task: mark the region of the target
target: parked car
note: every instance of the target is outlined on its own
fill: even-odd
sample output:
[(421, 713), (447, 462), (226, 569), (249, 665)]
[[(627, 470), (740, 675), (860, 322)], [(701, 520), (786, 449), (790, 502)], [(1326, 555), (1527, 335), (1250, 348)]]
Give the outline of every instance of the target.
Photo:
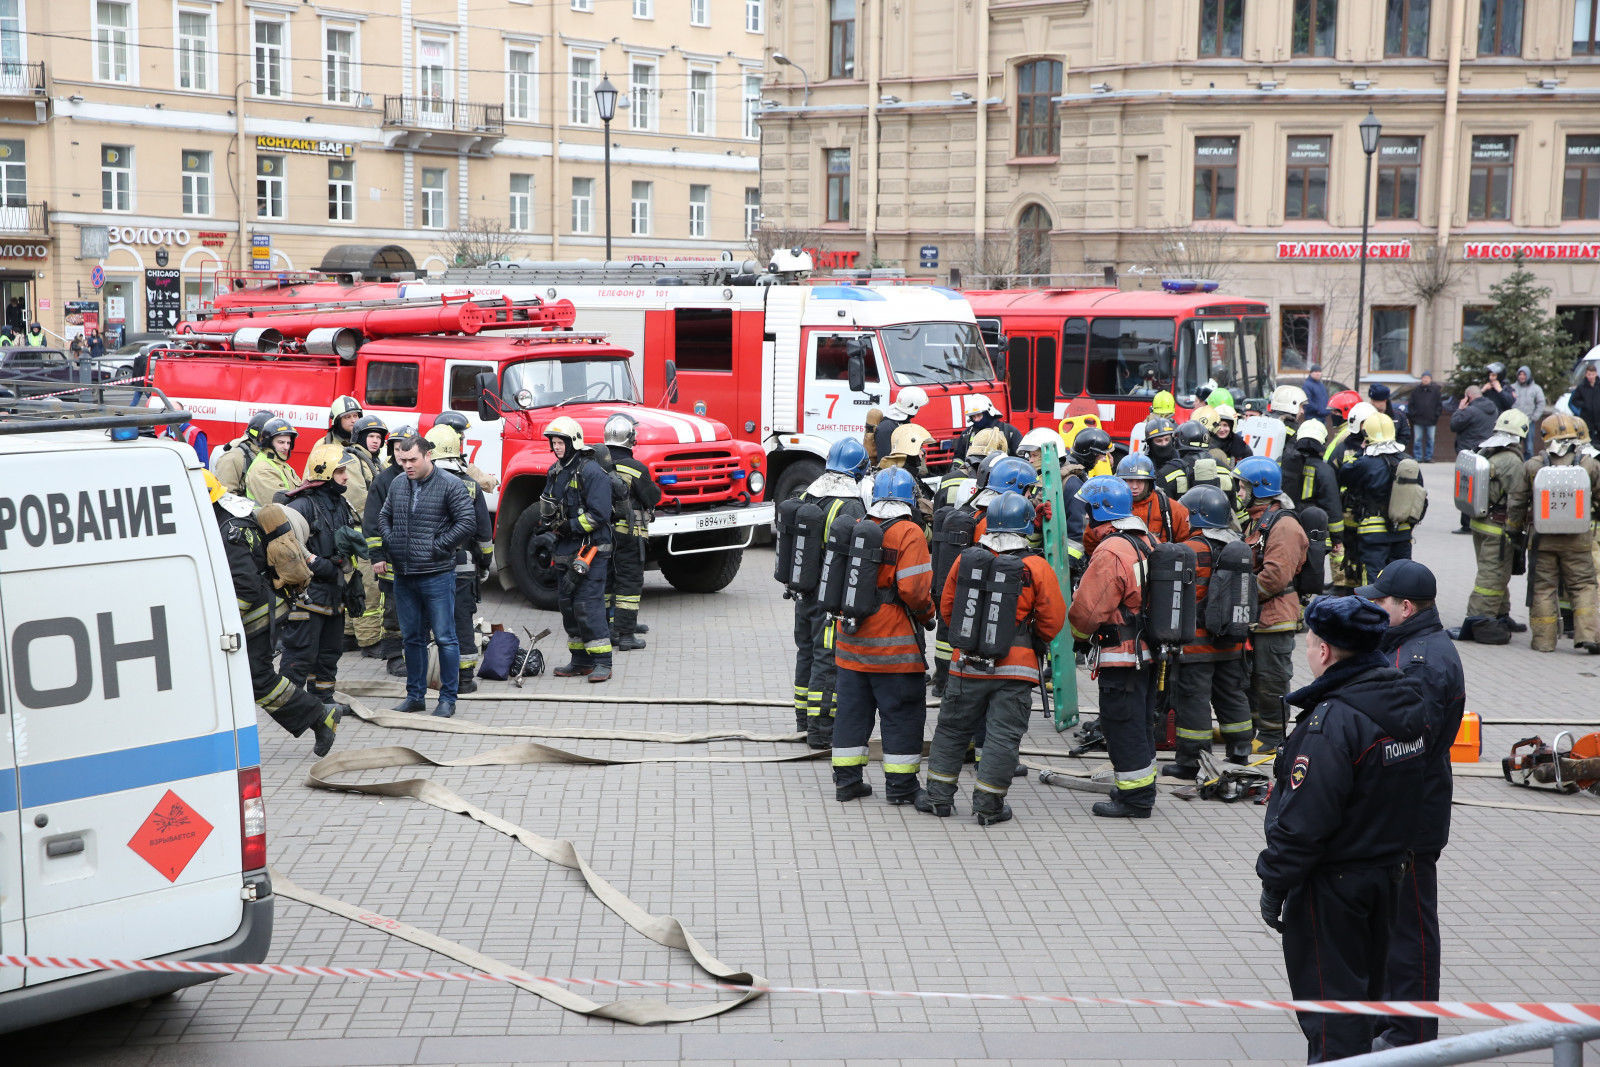
[[(80, 381), (80, 368), (64, 349), (39, 347), (11, 346), (0, 348), (0, 379), (45, 383), (49, 382), (76, 383)], [(95, 366), (90, 368), (90, 383), (103, 381), (108, 377), (102, 368)], [(30, 388), (27, 392), (37, 391)]]
[(101, 358), (99, 365), (105, 372), (108, 379), (127, 377), (134, 373), (137, 357), (153, 347), (168, 340), (168, 335), (155, 333), (137, 333), (129, 336), (121, 346), (107, 353)]

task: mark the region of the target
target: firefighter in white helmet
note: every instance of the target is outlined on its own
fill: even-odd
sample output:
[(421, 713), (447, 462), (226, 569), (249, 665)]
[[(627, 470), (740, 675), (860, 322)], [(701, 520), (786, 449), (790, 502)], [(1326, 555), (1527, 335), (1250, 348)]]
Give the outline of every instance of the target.
[(612, 481), (584, 440), (580, 423), (568, 416), (558, 416), (542, 430), (555, 459), (539, 501), (539, 516), (548, 535), (553, 536), (552, 557), (560, 572), (558, 599), (571, 657), (568, 663), (552, 671), (556, 677), (586, 676), (590, 682), (605, 682), (611, 678), (613, 650), (604, 599), (613, 546)]
[(880, 460), (891, 455), (894, 432), (911, 423), (929, 400), (928, 394), (921, 387), (912, 385), (902, 388), (894, 402), (875, 429), (875, 453)]
[(646, 643), (637, 635), (645, 630), (638, 622), (650, 517), (664, 495), (646, 466), (632, 454), (637, 438), (637, 422), (624, 412), (609, 417), (604, 425), (604, 443), (610, 454), (614, 472), (627, 487), (622, 509), (613, 516), (613, 550), (606, 595), (613, 646), (618, 651), (642, 649)]

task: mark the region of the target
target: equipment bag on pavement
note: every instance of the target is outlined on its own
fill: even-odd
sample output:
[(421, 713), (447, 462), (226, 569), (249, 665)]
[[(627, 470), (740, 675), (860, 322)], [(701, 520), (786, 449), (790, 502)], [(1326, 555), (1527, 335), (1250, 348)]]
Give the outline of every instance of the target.
[(1404, 454), (1394, 468), (1393, 478), (1388, 507), (1387, 518), (1391, 528), (1398, 532), (1404, 532), (1421, 522), (1426, 513), (1428, 500), (1420, 466), (1416, 459)]
[(1532, 486), (1532, 523), (1534, 531), (1542, 535), (1553, 535), (1586, 533), (1590, 530), (1591, 486), (1589, 475), (1583, 467), (1574, 464), (1565, 466), (1543, 466), (1535, 475)]
[(1213, 645), (1220, 646), (1239, 644), (1248, 637), (1252, 626), (1259, 618), (1259, 595), (1253, 567), (1253, 554), (1250, 547), (1240, 539), (1212, 549), (1211, 574), (1202, 613), (1204, 628), (1210, 636)]
[(1186, 545), (1161, 542), (1152, 547), (1147, 561), (1148, 573), (1144, 604), (1148, 627), (1146, 637), (1155, 644), (1182, 645), (1195, 640), (1197, 609), (1195, 593), (1197, 562), (1193, 549)]
[(507, 629), (491, 633), (481, 658), (478, 673), (479, 677), (491, 680), (506, 680), (511, 676), (514, 660), (521, 648), (520, 639)]
[(1488, 458), (1475, 451), (1464, 451), (1458, 454), (1454, 470), (1454, 502), (1458, 511), (1472, 518), (1485, 518), (1489, 509), (1489, 495), (1492, 478), (1492, 469)]

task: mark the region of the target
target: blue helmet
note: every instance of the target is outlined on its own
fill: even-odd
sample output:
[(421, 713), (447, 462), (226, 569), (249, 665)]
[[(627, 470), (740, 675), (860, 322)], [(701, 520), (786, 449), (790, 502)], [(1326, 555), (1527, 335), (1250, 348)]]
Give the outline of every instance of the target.
[(1180, 501), (1189, 511), (1189, 519), (1191, 527), (1206, 528), (1228, 528), (1232, 524), (1233, 510), (1226, 493), (1215, 485), (1197, 485), (1181, 496)]
[(826, 463), (826, 470), (846, 474), (858, 478), (864, 474), (869, 462), (864, 445), (857, 438), (850, 437), (837, 440), (830, 448)]
[(1022, 494), (1012, 491), (1007, 491), (989, 505), (986, 514), (986, 531), (990, 533), (1002, 533), (1025, 534), (1031, 531), (1035, 515), (1035, 508)]
[(1014, 457), (1006, 457), (995, 464), (989, 475), (987, 488), (1001, 493), (1010, 492), (1023, 493), (1037, 483), (1038, 475), (1030, 463), (1025, 460)]
[(893, 467), (880, 471), (875, 477), (873, 483), (873, 502), (896, 501), (911, 505), (915, 505), (915, 481), (913, 475), (903, 468)]
[(1258, 500), (1271, 498), (1279, 495), (1282, 490), (1282, 470), (1275, 461), (1262, 456), (1252, 456), (1240, 462), (1236, 470), (1237, 477), (1252, 488), (1253, 497)]
[(1155, 480), (1156, 472), (1153, 460), (1148, 456), (1141, 453), (1130, 453), (1117, 463), (1116, 472), (1116, 478), (1130, 478)]
[(1126, 483), (1119, 477), (1101, 475), (1087, 480), (1075, 495), (1085, 503), (1092, 519), (1098, 522), (1103, 522), (1130, 517), (1132, 513), (1132, 494)]

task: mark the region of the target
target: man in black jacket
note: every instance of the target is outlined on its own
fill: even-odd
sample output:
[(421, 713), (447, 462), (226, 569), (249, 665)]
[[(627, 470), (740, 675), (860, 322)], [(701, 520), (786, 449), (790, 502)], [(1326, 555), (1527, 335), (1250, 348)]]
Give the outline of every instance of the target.
[(379, 512), (379, 534), (388, 550), (385, 568), (394, 570), (394, 588), (405, 651), (407, 696), (394, 711), (425, 712), (428, 669), (427, 634), (431, 631), (438, 652), (440, 693), (433, 715), (446, 717), (454, 715), (458, 690), (460, 658), (455, 622), (455, 553), (476, 531), (476, 516), (468, 493), (460, 478), (436, 468), (429, 457), (430, 445), (425, 439), (410, 435), (395, 442), (394, 458), (406, 477), (392, 482)]
[(302, 485), (284, 494), (285, 504), (305, 518), (309, 528), (308, 565), (314, 578), (289, 613), (283, 636), (280, 667), (284, 676), (322, 702), (332, 701), (342, 644), (347, 600), (353, 600), (360, 610), (365, 610), (360, 583), (347, 582), (354, 574), (352, 560), (364, 547), (357, 520), (344, 496), (348, 476), (342, 445), (318, 444), (307, 459)]
[(1587, 361), (1584, 365), (1583, 379), (1572, 391), (1569, 403), (1572, 412), (1582, 419), (1589, 428), (1591, 440), (1600, 440), (1600, 367), (1593, 361)]
[[(1401, 887), (1389, 947), (1384, 1000), (1437, 1000), (1440, 992), (1440, 944), (1437, 897), (1437, 861), (1448, 840), (1453, 788), (1450, 749), (1460, 726), (1465, 704), (1465, 674), (1453, 642), (1444, 631), (1435, 604), (1438, 583), (1427, 566), (1409, 559), (1390, 563), (1372, 585), (1357, 589), (1357, 595), (1370, 598), (1389, 614), (1390, 626), (1379, 649), (1393, 666), (1419, 685), (1425, 698), (1425, 768), (1422, 804), (1412, 848), (1413, 859)], [(1432, 1041), (1439, 1035), (1437, 1019), (1389, 1017), (1381, 1025), (1373, 1050)]]
[(1442, 410), (1441, 388), (1433, 381), (1431, 372), (1423, 371), (1418, 384), (1412, 390), (1407, 399), (1408, 414), (1412, 425), (1414, 453), (1419, 462), (1431, 462), (1434, 454), (1435, 429)]
[[(1281, 932), (1291, 994), (1296, 999), (1381, 1000), (1396, 896), (1414, 840), (1424, 781), (1426, 699), (1416, 683), (1390, 665), (1378, 650), (1389, 623), (1385, 611), (1360, 597), (1321, 597), (1307, 608), (1306, 658), (1315, 681), (1284, 699), (1303, 711), (1274, 761), (1274, 782), (1265, 818), (1265, 846), (1255, 866), (1262, 885), (1260, 909), (1265, 922)], [(1375, 1023), (1371, 1016), (1302, 1012), (1298, 1020), (1308, 1040), (1308, 1062), (1321, 1062), (1371, 1051)]]

